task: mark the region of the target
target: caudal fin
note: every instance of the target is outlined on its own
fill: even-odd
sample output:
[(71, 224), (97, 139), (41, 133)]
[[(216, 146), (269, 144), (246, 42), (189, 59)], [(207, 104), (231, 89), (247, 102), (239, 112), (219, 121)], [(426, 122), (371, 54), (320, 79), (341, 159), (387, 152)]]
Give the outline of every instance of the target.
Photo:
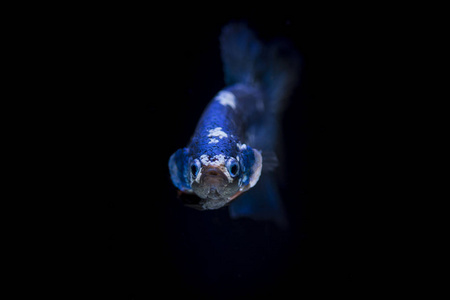
[(258, 40), (253, 32), (249, 29), (245, 23), (230, 23), (223, 28), (220, 38), (221, 50), (226, 85), (232, 85), (236, 83), (255, 84), (261, 76), (258, 67), (261, 67), (259, 63), (262, 54), (263, 46)]
[(300, 59), (292, 44), (285, 40), (277, 40), (267, 44), (262, 43), (256, 36), (254, 32), (243, 22), (234, 22), (225, 26), (220, 37), (221, 49), (221, 53), (226, 84), (230, 85), (238, 83), (247, 84), (259, 87), (265, 96), (264, 98), (266, 109), (275, 112), (280, 112), (284, 107), (287, 100), (298, 82)]

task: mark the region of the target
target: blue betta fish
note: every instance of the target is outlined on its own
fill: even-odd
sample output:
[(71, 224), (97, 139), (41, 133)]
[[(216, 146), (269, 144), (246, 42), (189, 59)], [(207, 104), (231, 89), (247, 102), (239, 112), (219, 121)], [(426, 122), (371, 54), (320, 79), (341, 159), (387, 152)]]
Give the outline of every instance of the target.
[(178, 150), (170, 157), (169, 164), (170, 175), (174, 185), (183, 193), (196, 195), (200, 198), (195, 207), (201, 210), (214, 210), (230, 205), (231, 218), (248, 217), (257, 220), (273, 220), (281, 227), (286, 227), (284, 211), (277, 188), (273, 171), (277, 161), (275, 153), (279, 135), (279, 117), (297, 82), (298, 76), (299, 56), (288, 43), (280, 41), (265, 45), (257, 39), (254, 33), (243, 23), (231, 23), (224, 27), (220, 37), (221, 51), (226, 87), (218, 92), (206, 108), (187, 147)]

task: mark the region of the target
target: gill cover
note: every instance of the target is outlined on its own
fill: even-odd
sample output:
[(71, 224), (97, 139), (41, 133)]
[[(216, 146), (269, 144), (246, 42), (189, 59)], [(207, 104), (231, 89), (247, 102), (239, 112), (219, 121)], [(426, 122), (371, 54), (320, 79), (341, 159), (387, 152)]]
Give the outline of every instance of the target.
[(189, 163), (189, 148), (183, 148), (178, 150), (169, 158), (169, 168), (172, 181), (179, 190), (183, 192), (193, 192), (190, 184)]
[(242, 191), (245, 191), (253, 187), (258, 181), (261, 174), (262, 166), (262, 157), (260, 151), (259, 151), (248, 146), (241, 154), (242, 161), (241, 164), (243, 169), (242, 184), (243, 187)]

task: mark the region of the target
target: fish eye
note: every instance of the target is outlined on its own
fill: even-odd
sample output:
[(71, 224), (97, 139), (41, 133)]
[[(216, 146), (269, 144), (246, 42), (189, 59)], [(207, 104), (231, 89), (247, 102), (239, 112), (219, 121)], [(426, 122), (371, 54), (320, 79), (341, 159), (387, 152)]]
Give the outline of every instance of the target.
[(201, 167), (200, 161), (197, 159), (195, 159), (195, 160), (191, 162), (191, 172), (194, 178), (195, 177), (196, 177)]
[(239, 164), (237, 160), (233, 158), (230, 158), (227, 162), (226, 167), (227, 165), (228, 172), (230, 173), (231, 177), (236, 177), (238, 175), (239, 171)]

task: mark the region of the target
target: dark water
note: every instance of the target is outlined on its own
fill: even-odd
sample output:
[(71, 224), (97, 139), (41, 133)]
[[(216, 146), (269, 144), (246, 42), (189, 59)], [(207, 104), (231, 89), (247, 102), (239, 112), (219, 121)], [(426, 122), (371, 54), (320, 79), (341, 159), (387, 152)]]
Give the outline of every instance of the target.
[(154, 22), (135, 20), (93, 36), (87, 60), (90, 70), (82, 81), (95, 91), (84, 98), (88, 149), (82, 149), (94, 166), (87, 176), (98, 191), (97, 196), (105, 204), (101, 211), (104, 221), (100, 238), (104, 247), (101, 260), (106, 262), (104, 270), (110, 280), (101, 289), (122, 299), (149, 299), (161, 295), (215, 299), (269, 296), (278, 297), (300, 297), (308, 291), (318, 293), (350, 288), (365, 281), (367, 261), (359, 251), (367, 246), (363, 242), (366, 232), (358, 226), (364, 217), (354, 196), (361, 191), (361, 180), (358, 176), (358, 165), (347, 163), (349, 157), (358, 158), (361, 145), (349, 140), (347, 134), (347, 88), (354, 75), (345, 61), (352, 55), (348, 39), (326, 17), (308, 18), (308, 12), (300, 12), (281, 17), (265, 18), (242, 14), (263, 40), (282, 36), (291, 39), (303, 58), (301, 82), (282, 120), (284, 136), (285, 162), (280, 188), (287, 210), (290, 227), (284, 232), (270, 223), (247, 220), (230, 220), (227, 209), (203, 212), (187, 208), (182, 205), (170, 180), (167, 165), (170, 155), (177, 149), (186, 145), (206, 104), (224, 85), (222, 75), (218, 38), (222, 26), (233, 18), (227, 17), (207, 18), (194, 22), (188, 18)]

